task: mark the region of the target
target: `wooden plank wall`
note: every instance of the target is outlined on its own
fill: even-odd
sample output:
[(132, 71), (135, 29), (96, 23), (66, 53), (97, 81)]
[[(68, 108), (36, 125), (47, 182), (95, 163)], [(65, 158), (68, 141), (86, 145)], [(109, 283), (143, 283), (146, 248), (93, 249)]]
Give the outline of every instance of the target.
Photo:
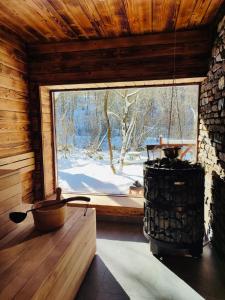
[(43, 163), (44, 195), (45, 198), (55, 193), (55, 172), (54, 149), (54, 145), (53, 112), (52, 106), (51, 95), (49, 89), (45, 87), (40, 87), (40, 91), (41, 113), (41, 121), (42, 143), (42, 151)]
[[(174, 41), (175, 37), (174, 33), (162, 33), (158, 34), (93, 41), (41, 44), (30, 45), (29, 50), (29, 58), (30, 74), (32, 82), (37, 82), (43, 85), (59, 84), (122, 81), (170, 79), (173, 78), (174, 67), (173, 63), (174, 59)], [(176, 33), (176, 78), (189, 78), (205, 76), (208, 68), (208, 60), (210, 48), (210, 35), (207, 29), (198, 30)]]
[(21, 184), (21, 179), (20, 172), (18, 171), (12, 171), (0, 170), (0, 239), (1, 239), (11, 231), (17, 228), (17, 224), (14, 223), (9, 220), (9, 212), (13, 210), (17, 211), (22, 209), (21, 208), (20, 206), (22, 197)]
[[(85, 83), (106, 82), (131, 81), (169, 79), (173, 78), (174, 66), (173, 67), (174, 51), (174, 33), (164, 33), (159, 34), (90, 41), (78, 41), (62, 43), (38, 44), (29, 45), (28, 50), (29, 58), (30, 94), (32, 106), (33, 138), (36, 161), (35, 180), (35, 198), (39, 199), (54, 192), (55, 184), (53, 145), (50, 108), (49, 95), (49, 91), (41, 86)], [(176, 78), (189, 78), (205, 76), (208, 68), (208, 59), (211, 43), (209, 29), (198, 30), (176, 33)]]
[(33, 148), (35, 155), (35, 170), (33, 176), (33, 181), (34, 187), (33, 191), (34, 195), (34, 199), (39, 201), (39, 200), (43, 199), (44, 195), (44, 182), (43, 175), (44, 177), (43, 166), (42, 143), (41, 119), (41, 110), (40, 93), (40, 89), (39, 84), (30, 82), (29, 87), (30, 104), (30, 108), (32, 127), (32, 140)]
[[(32, 150), (31, 135), (31, 128), (29, 110), (29, 101), (27, 79), (27, 62), (26, 49), (23, 43), (15, 36), (4, 31), (0, 30), (0, 159), (18, 155), (28, 153)], [(23, 200), (27, 202), (32, 201), (33, 182), (32, 177), (32, 170), (28, 169), (21, 175), (22, 181), (22, 192)]]

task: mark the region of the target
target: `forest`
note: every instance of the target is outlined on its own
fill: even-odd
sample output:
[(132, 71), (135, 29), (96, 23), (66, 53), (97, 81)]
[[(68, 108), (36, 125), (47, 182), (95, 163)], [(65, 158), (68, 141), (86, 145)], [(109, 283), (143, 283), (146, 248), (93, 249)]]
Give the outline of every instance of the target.
[(60, 170), (65, 169), (65, 165), (68, 165), (68, 161), (73, 162), (73, 166), (79, 167), (79, 159), (84, 159), (96, 163), (96, 160), (103, 165), (110, 167), (111, 173), (120, 175), (124, 173), (124, 166), (134, 163), (137, 169), (137, 164), (141, 165), (146, 158), (146, 144), (159, 144), (159, 138), (162, 137), (165, 142), (169, 143), (175, 140), (181, 144), (188, 141), (195, 142), (196, 138), (197, 128), (198, 86), (194, 85), (186, 85), (186, 86), (134, 88), (124, 89), (88, 90), (78, 91), (66, 91), (55, 93), (55, 110), (57, 149)]

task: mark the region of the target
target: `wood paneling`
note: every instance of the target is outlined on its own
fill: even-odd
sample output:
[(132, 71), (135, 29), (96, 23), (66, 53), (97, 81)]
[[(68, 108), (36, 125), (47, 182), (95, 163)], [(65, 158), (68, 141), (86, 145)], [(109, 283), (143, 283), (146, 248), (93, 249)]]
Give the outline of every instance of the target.
[[(0, 1), (0, 158), (19, 155), (35, 150), (35, 173), (27, 167), (22, 181), (23, 187), (23, 199), (27, 201), (31, 196), (34, 183), (35, 197), (42, 200), (44, 188), (47, 196), (55, 187), (53, 182), (54, 164), (52, 150), (44, 151), (51, 148), (53, 144), (52, 132), (51, 107), (46, 96), (40, 101), (40, 92), (39, 85), (57, 85), (83, 83), (110, 82), (142, 80), (165, 80), (173, 78), (173, 50), (174, 34), (169, 33), (163, 34), (145, 35), (149, 33), (177, 31), (202, 27), (212, 22), (224, 0), (178, 0), (174, 1), (170, 0), (103, 0), (24, 0), (22, 6), (20, 0)], [(181, 78), (206, 76), (207, 68), (207, 63), (210, 40), (207, 31), (190, 31), (186, 32), (177, 32), (176, 65), (176, 77)], [(30, 45), (30, 93), (28, 96), (26, 46), (21, 40), (36, 45)], [(51, 178), (43, 179), (44, 169), (50, 171)], [(64, 41), (65, 43), (50, 43)], [(32, 124), (29, 122), (32, 115)], [(38, 44), (42, 42), (51, 44)]]
[(0, 172), (3, 170), (17, 170), (20, 174), (20, 181), (22, 188), (22, 198), (24, 202), (30, 202), (33, 198), (33, 171), (35, 168), (35, 163), (34, 152), (28, 152), (23, 154), (1, 158), (0, 159)]
[[(36, 160), (35, 182), (36, 198), (39, 199), (48, 196), (55, 191), (54, 156), (52, 118), (50, 96), (48, 88), (40, 86), (86, 83), (86, 88), (93, 87), (93, 82), (104, 82), (106, 87), (110, 82), (144, 80), (172, 80), (173, 72), (174, 34), (168, 33), (135, 37), (130, 37), (107, 40), (42, 44), (37, 44), (29, 46), (29, 65), (31, 84), (31, 97), (35, 146)], [(210, 49), (210, 36), (207, 29), (177, 33), (176, 50), (176, 78), (192, 78), (205, 76), (208, 68), (208, 56)]]
[(21, 180), (19, 171), (14, 171), (0, 170), (0, 239), (2, 238), (17, 227), (17, 225), (9, 220), (8, 213), (9, 215), (10, 210), (18, 208), (21, 202), (22, 193), (21, 190)]
[(45, 198), (55, 193), (56, 186), (55, 185), (55, 172), (54, 149), (54, 144), (53, 113), (51, 97), (49, 89), (45, 87), (40, 87), (40, 91), (41, 121), (42, 143), (42, 156), (43, 160), (44, 194)]
[[(25, 174), (32, 174), (32, 170), (34, 169), (34, 153), (30, 154), (32, 149), (31, 142), (31, 128), (28, 103), (27, 69), (27, 58), (24, 44), (20, 41), (18, 37), (8, 34), (6, 30), (3, 32), (0, 28), (0, 142), (0, 169), (22, 169)], [(32, 191), (33, 187), (32, 175), (26, 183), (26, 187), (24, 181), (22, 181), (22, 192), (23, 198), (30, 202), (32, 199)]]
[[(45, 45), (43, 44), (32, 45), (29, 49), (30, 75), (31, 80), (42, 85), (98, 82), (146, 80), (169, 79), (173, 78), (173, 70), (174, 34), (168, 33), (161, 34), (147, 35), (143, 37), (131, 37), (108, 40), (76, 42), (52, 44)], [(208, 57), (210, 50), (210, 34), (208, 30), (194, 30), (196, 31), (180, 32), (176, 33), (176, 78), (189, 78), (205, 76), (208, 68)]]
[(38, 84), (34, 83), (30, 83), (29, 87), (30, 93), (30, 112), (32, 116), (32, 135), (33, 149), (35, 153), (35, 170), (33, 176), (34, 192), (34, 196), (35, 200), (43, 200), (44, 198), (44, 181), (43, 176), (44, 178), (43, 167), (42, 142), (41, 113), (40, 92), (40, 88)]
[(35, 166), (34, 154), (33, 152), (29, 152), (24, 154), (2, 158), (0, 158), (0, 169), (9, 170), (19, 170), (21, 174), (22, 173), (26, 173), (28, 169), (30, 171), (34, 170)]
[(38, 42), (65, 41), (81, 39), (94, 39), (109, 38), (123, 36), (160, 32), (166, 32), (183, 29), (188, 30), (206, 25), (212, 22), (225, 0), (119, 0), (28, 0), (24, 0), (22, 6), (20, 1), (16, 0), (1, 1), (0, 6), (0, 26), (7, 26), (8, 29), (22, 37), (27, 43)]
[[(154, 34), (150, 35), (120, 38), (100, 40), (83, 41), (69, 42), (53, 43), (45, 44), (43, 43), (29, 44), (29, 52), (31, 57), (37, 57), (38, 54), (56, 53), (78, 52), (98, 50), (111, 49), (131, 48), (137, 46), (141, 47), (146, 46), (157, 46), (169, 45), (167, 44), (173, 45), (175, 36), (174, 33), (165, 33), (163, 34)], [(206, 43), (209, 38), (207, 30), (194, 30), (192, 31), (182, 31), (177, 33), (178, 43), (184, 43), (188, 41), (197, 42), (202, 38)]]
[[(40, 106), (40, 85), (56, 85), (86, 83), (151, 80), (167, 80), (173, 78), (173, 67), (174, 35), (171, 31), (177, 30), (176, 65), (176, 78), (191, 78), (205, 76), (208, 68), (208, 56), (210, 45), (210, 38), (207, 30), (191, 30), (208, 24), (213, 21), (224, 1), (220, 0), (175, 0), (138, 0), (24, 0), (21, 6), (21, 1), (12, 0), (8, 1), (0, 1), (0, 152), (0, 158), (19, 155), (34, 150), (36, 167), (34, 172), (27, 168), (27, 177), (23, 179), (23, 199), (29, 199), (33, 190), (32, 177), (36, 199), (42, 199), (44, 186), (47, 194), (54, 189), (54, 181), (48, 178), (44, 184), (43, 169), (51, 171), (52, 177), (54, 169), (53, 154), (49, 152), (43, 156), (42, 149), (52, 147), (52, 138), (51, 107), (46, 96)], [(28, 95), (27, 82), (27, 63), (25, 43), (29, 45), (30, 93)], [(184, 32), (179, 30), (189, 30)]]

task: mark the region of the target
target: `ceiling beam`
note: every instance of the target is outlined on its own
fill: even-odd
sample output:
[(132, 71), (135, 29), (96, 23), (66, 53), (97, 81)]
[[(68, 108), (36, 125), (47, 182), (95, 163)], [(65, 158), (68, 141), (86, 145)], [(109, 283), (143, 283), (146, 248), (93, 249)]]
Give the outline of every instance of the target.
[[(60, 43), (41, 44), (31, 45), (29, 48), (29, 61), (30, 77), (32, 81), (43, 85), (62, 84), (85, 83), (123, 81), (172, 79), (174, 75), (178, 78), (186, 78), (201, 77), (206, 75), (208, 68), (208, 60), (211, 48), (211, 38), (207, 29), (190, 31), (176, 33), (176, 42), (174, 33), (164, 33), (141, 36), (91, 41)], [(174, 72), (174, 47), (176, 45), (176, 56), (175, 75)]]
[[(134, 36), (118, 38), (105, 39), (97, 40), (64, 42), (50, 43), (41, 43), (29, 44), (28, 47), (30, 54), (34, 54), (57, 53), (63, 52), (65, 53), (70, 52), (89, 51), (102, 49), (119, 48), (126, 48), (138, 46), (143, 46), (150, 45), (148, 46), (161, 45), (166, 45), (174, 43), (175, 35), (174, 31), (167, 33), (160, 33), (137, 36)], [(182, 31), (176, 32), (177, 43), (195, 42), (202, 41), (208, 41), (209, 37), (209, 28), (205, 28), (200, 30)]]

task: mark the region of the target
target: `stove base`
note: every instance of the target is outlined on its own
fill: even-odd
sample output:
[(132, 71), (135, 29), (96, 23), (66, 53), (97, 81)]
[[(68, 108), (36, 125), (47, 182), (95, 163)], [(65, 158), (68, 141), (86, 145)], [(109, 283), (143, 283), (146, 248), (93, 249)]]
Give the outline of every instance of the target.
[(203, 250), (203, 245), (202, 241), (200, 241), (190, 244), (175, 244), (167, 242), (160, 241), (150, 237), (150, 250), (153, 254), (155, 256), (159, 257), (165, 255), (182, 253), (185, 254), (190, 254), (192, 257), (199, 258), (201, 257)]

